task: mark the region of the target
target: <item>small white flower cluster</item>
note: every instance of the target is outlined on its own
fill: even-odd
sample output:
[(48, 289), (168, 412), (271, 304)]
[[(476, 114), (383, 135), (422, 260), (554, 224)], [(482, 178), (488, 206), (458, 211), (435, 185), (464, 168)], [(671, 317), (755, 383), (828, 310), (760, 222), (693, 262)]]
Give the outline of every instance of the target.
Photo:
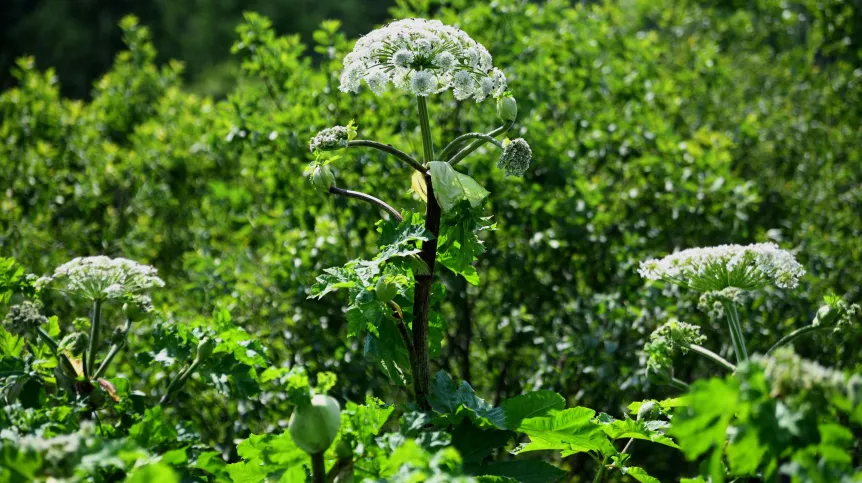
[(771, 282), (781, 288), (795, 288), (805, 271), (790, 252), (780, 249), (774, 242), (748, 245), (723, 245), (714, 247), (689, 249), (667, 256), (660, 260), (647, 260), (640, 263), (639, 274), (646, 279), (655, 280), (663, 280), (702, 292), (719, 291), (732, 286), (744, 290), (756, 290)]
[(366, 35), (358, 40), (352, 52), (345, 57), (340, 89), (344, 92), (358, 92), (363, 80), (377, 96), (385, 92), (390, 83), (397, 88), (418, 96), (426, 96), (451, 89), (457, 100), (472, 98), (478, 103), (490, 96), (499, 97), (506, 91), (507, 83), (504, 73), (493, 66), (491, 56), (486, 49), (458, 28), (445, 25), (437, 20), (413, 19), (402, 19), (391, 23)]
[(321, 131), (309, 140), (309, 147), (312, 152), (321, 151), (329, 151), (342, 149), (348, 147), (348, 143), (350, 134), (350, 128), (343, 126), (334, 126)]
[(785, 396), (793, 394), (821, 394), (825, 392), (837, 392), (849, 398), (854, 404), (862, 401), (862, 374), (847, 374), (839, 370), (832, 369), (802, 358), (789, 347), (783, 347), (769, 357), (755, 356), (751, 360), (763, 367), (765, 376), (772, 386), (773, 396)]
[(503, 169), (507, 177), (510, 176), (522, 177), (531, 165), (532, 152), (528, 143), (522, 138), (517, 138), (513, 140), (508, 140), (504, 145), (503, 153), (497, 163), (497, 167)]
[(42, 286), (57, 280), (66, 280), (66, 290), (80, 295), (90, 300), (120, 299), (127, 295), (134, 295), (154, 287), (163, 287), (164, 283), (157, 275), (157, 270), (150, 266), (140, 264), (134, 261), (123, 258), (111, 258), (104, 256), (95, 256), (91, 257), (78, 257), (62, 265), (56, 269), (53, 275), (42, 277), (37, 281), (37, 285)]

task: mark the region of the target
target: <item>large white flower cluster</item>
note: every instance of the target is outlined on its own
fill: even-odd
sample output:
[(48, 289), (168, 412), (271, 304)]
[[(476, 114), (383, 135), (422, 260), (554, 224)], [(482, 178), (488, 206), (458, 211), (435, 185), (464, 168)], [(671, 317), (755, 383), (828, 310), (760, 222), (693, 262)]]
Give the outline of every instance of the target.
[(748, 245), (723, 245), (714, 247), (689, 249), (667, 256), (660, 260), (649, 260), (641, 262), (639, 272), (642, 277), (653, 280), (663, 280), (702, 292), (719, 291), (732, 286), (744, 290), (755, 290), (771, 283), (782, 288), (794, 288), (805, 271), (790, 252), (780, 249), (774, 242)]
[(91, 257), (78, 257), (58, 267), (52, 275), (43, 277), (37, 281), (37, 285), (43, 286), (53, 281), (60, 280), (65, 281), (67, 291), (78, 294), (90, 300), (97, 300), (118, 299), (128, 295), (138, 294), (150, 288), (164, 286), (164, 282), (157, 276), (157, 270), (151, 266), (145, 265), (123, 258), (111, 258), (104, 256), (95, 256)]
[(352, 52), (345, 57), (340, 89), (344, 92), (358, 92), (363, 81), (379, 96), (391, 85), (417, 96), (426, 96), (451, 89), (458, 100), (472, 98), (478, 102), (490, 96), (499, 97), (505, 92), (507, 85), (505, 75), (492, 65), (492, 57), (484, 47), (458, 28), (448, 26), (436, 20), (414, 19), (406, 19), (393, 22), (364, 36), (358, 40)]

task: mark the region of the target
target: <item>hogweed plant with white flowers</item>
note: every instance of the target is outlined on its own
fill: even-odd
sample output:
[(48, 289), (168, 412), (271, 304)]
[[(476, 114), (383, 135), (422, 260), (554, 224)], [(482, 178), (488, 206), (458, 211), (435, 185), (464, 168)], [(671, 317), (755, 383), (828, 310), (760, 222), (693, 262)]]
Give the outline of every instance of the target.
[[(56, 268), (53, 274), (42, 277), (35, 282), (38, 288), (54, 288), (91, 301), (93, 305), (88, 347), (82, 365), (84, 378), (95, 380), (100, 376), (119, 350), (121, 344), (116, 344), (117, 349), (112, 348), (108, 356), (98, 368), (95, 364), (100, 337), (102, 314), (102, 305), (107, 301), (127, 301), (123, 309), (140, 312), (140, 307), (148, 308), (150, 304), (148, 297), (143, 293), (150, 289), (164, 287), (164, 282), (158, 277), (156, 268), (123, 258), (112, 258), (104, 256), (93, 256), (76, 258)], [(56, 283), (63, 283), (63, 289), (52, 285)], [(132, 320), (127, 318), (129, 326)]]
[[(398, 331), (410, 370), (401, 364), (397, 353), (379, 355), (382, 368), (394, 381), (403, 383), (412, 378), (416, 404), (428, 410), (429, 375), (429, 319), (440, 317), (430, 308), (437, 261), (476, 284), (478, 278), (471, 264), (483, 248), (475, 232), (488, 227), (479, 210), (489, 193), (476, 181), (453, 167), (485, 143), (489, 143), (502, 151), (498, 166), (509, 176), (524, 176), (530, 165), (532, 152), (524, 139), (497, 141), (497, 137), (509, 130), (514, 122), (517, 106), (514, 98), (506, 94), (507, 85), (505, 75), (493, 65), (490, 53), (463, 31), (435, 20), (405, 19), (393, 22), (362, 37), (345, 59), (340, 88), (344, 92), (358, 92), (363, 84), (379, 96), (391, 88), (415, 96), (423, 149), (421, 160), (392, 146), (358, 138), (352, 124), (327, 128), (312, 138), (309, 145), (316, 158), (311, 167), (311, 180), (315, 187), (330, 194), (355, 198), (378, 206), (390, 215), (390, 223), (383, 226), (381, 239), (382, 253), (373, 261), (353, 261), (345, 267), (327, 270), (313, 290), (312, 296), (319, 297), (339, 288), (351, 288), (353, 302), (347, 316), (366, 319), (367, 323), (357, 325), (356, 335), (364, 334), (368, 325), (373, 337), (382, 338), (379, 314), (394, 314), (398, 321)], [(393, 156), (413, 172), (412, 183), (414, 190), (427, 202), (423, 221), (420, 215), (401, 212), (374, 196), (338, 187), (324, 152), (355, 147), (374, 148)], [(427, 106), (428, 96), (451, 91), (456, 99), (480, 102), (491, 97), (498, 99), (504, 125), (487, 133), (467, 133), (457, 137), (440, 151), (435, 152)], [(378, 281), (384, 278), (399, 297), (381, 296)]]

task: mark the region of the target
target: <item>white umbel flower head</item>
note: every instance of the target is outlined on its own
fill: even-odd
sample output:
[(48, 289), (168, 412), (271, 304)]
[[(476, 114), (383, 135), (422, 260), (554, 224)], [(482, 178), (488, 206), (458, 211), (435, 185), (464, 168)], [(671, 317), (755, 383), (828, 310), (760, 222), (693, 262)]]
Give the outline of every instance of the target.
[(41, 285), (56, 281), (65, 281), (66, 291), (80, 295), (92, 301), (102, 301), (110, 299), (120, 299), (127, 295), (135, 295), (154, 287), (164, 287), (164, 282), (157, 275), (157, 270), (150, 266), (140, 264), (134, 261), (123, 258), (111, 258), (104, 256), (95, 256), (91, 257), (78, 257), (58, 267), (52, 275), (40, 278), (38, 282)]
[(702, 292), (720, 291), (730, 287), (746, 290), (756, 290), (771, 283), (781, 288), (795, 288), (805, 271), (790, 252), (780, 249), (774, 242), (748, 245), (723, 245), (714, 247), (689, 249), (667, 256), (660, 260), (649, 260), (641, 262), (639, 272), (642, 277), (652, 280), (662, 280)]
[(457, 99), (461, 100), (473, 97), (478, 103), (491, 95), (496, 97), (504, 94), (507, 85), (505, 75), (493, 66), (491, 56), (485, 48), (459, 29), (445, 25), (437, 20), (413, 19), (403, 19), (391, 23), (366, 35), (358, 40), (352, 52), (345, 57), (340, 89), (344, 92), (358, 92), (362, 81), (369, 85), (376, 94), (381, 94), (389, 83), (416, 96), (426, 96), (452, 89)]
[(529, 144), (522, 138), (517, 138), (513, 140), (505, 140), (503, 152), (497, 164), (497, 167), (503, 169), (507, 176), (513, 176), (522, 177), (530, 167), (532, 154)]

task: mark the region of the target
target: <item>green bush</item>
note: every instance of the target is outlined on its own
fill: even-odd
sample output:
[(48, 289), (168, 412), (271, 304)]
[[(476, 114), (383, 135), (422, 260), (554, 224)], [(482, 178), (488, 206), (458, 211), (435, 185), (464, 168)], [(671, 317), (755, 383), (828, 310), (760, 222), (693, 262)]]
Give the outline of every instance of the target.
[[(746, 303), (741, 322), (751, 353), (765, 353), (783, 334), (807, 325), (832, 291), (851, 303), (860, 301), (862, 246), (862, 69), (859, 4), (851, 2), (645, 2), (581, 4), (503, 0), (490, 3), (455, 2), (399, 1), (392, 17), (432, 17), (461, 28), (489, 49), (518, 101), (518, 118), (510, 136), (529, 140), (534, 163), (523, 179), (507, 178), (495, 165), (498, 154), (484, 147), (459, 167), (491, 192), (484, 211), (497, 226), (480, 234), (485, 250), (474, 264), (480, 286), (443, 269), (438, 279), (446, 289), (439, 355), (431, 365), (469, 384), (473, 411), (498, 408), (527, 392), (548, 391), (566, 396), (560, 408), (582, 406), (621, 415), (630, 401), (678, 395), (678, 390), (646, 377), (644, 343), (670, 318), (701, 324), (714, 352), (729, 359), (732, 349), (723, 324), (698, 311), (696, 297), (660, 283), (644, 288), (637, 262), (689, 247), (772, 241), (792, 251), (808, 272), (795, 292), (765, 289)], [(129, 17), (121, 23), (127, 48), (96, 84), (91, 101), (62, 99), (54, 72), (37, 70), (32, 59), (20, 59), (14, 72), (18, 85), (0, 94), (0, 253), (40, 276), (78, 255), (121, 256), (157, 267), (167, 287), (152, 292), (155, 316), (128, 332), (130, 351), (121, 351), (108, 372), (121, 401), (109, 435), (125, 438), (81, 445), (94, 453), (120, 454), (116, 470), (131, 473), (181, 467), (192, 477), (226, 477), (225, 463), (272, 461), (272, 448), (281, 448), (285, 461), (306, 461), (282, 432), (296, 399), (284, 395), (291, 383), (308, 391), (307, 374), (335, 373), (339, 384), (325, 389), (340, 401), (366, 401), (367, 395), (405, 405), (412, 395), (389, 381), (359, 341), (347, 341), (349, 315), (337, 297), (309, 301), (315, 278), (322, 270), (377, 253), (378, 209), (354, 200), (324, 196), (307, 181), (308, 139), (323, 128), (355, 121), (361, 131), (414, 155), (423, 151), (413, 100), (397, 93), (345, 95), (338, 91), (343, 58), (352, 45), (337, 22), (323, 22), (307, 48), (296, 36), (279, 37), (265, 18), (247, 13), (232, 50), (242, 68), (236, 87), (219, 102), (192, 94), (183, 86), (180, 62), (158, 65), (147, 29)], [(424, 202), (410, 190), (410, 174), (381, 152), (348, 152), (332, 165), (339, 187), (365, 191), (407, 211), (424, 213)], [(452, 134), (486, 129), (497, 117), (494, 103), (457, 102), (448, 92), (430, 104), (432, 135), (441, 141)], [(419, 442), (372, 455), (381, 466), (416, 458), (430, 474), (448, 474), (459, 457), (420, 433), (424, 423), (405, 410), (403, 435)], [(854, 374), (862, 371), (862, 332), (850, 329), (837, 344), (821, 331), (794, 344), (799, 355)], [(0, 417), (0, 428), (19, 427), (26, 434), (52, 421), (46, 437), (75, 432), (82, 417), (69, 410), (34, 409), (56, 396), (43, 390), (25, 411)], [(64, 292), (44, 291), (39, 294), (56, 339), (80, 330), (88, 308)], [(659, 445), (635, 451), (635, 463), (664, 481), (699, 472), (680, 453)], [(356, 443), (371, 444), (389, 416), (363, 430), (362, 412), (392, 411), (370, 400), (363, 406), (344, 405), (342, 428)], [(215, 336), (225, 345), (172, 394), (170, 406), (154, 407), (169, 385), (193, 363), (198, 341)], [(583, 453), (548, 459), (583, 480), (595, 474), (596, 461)], [(676, 366), (675, 377), (690, 381), (716, 373), (690, 356)], [(732, 379), (695, 386), (695, 394), (738, 391), (739, 381)], [(25, 282), (10, 282), (10, 305), (33, 293)], [(603, 429), (591, 416), (570, 414), (587, 431)], [(148, 454), (162, 454), (162, 464), (133, 469)], [(6, 335), (2, 359), (23, 354)], [(104, 317), (113, 325), (123, 317), (119, 307), (107, 307)], [(452, 428), (488, 424), (462, 415)], [(764, 406), (762, 383), (746, 404)], [(860, 466), (859, 447), (849, 447), (850, 467)], [(54, 369), (36, 366), (30, 373), (43, 379)], [(510, 456), (498, 451), (493, 464), (507, 464)], [(33, 345), (35, 355), (49, 355), (48, 346)], [(73, 459), (68, 471), (90, 471)], [(285, 468), (261, 466), (262, 477)], [(737, 377), (758, 378), (758, 368)]]

